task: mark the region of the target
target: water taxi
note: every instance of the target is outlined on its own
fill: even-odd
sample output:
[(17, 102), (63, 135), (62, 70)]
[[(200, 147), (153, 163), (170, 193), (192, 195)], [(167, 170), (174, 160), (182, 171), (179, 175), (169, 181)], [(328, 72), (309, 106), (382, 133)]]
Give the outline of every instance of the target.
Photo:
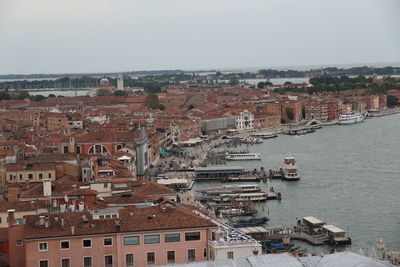
[(261, 160), (261, 156), (260, 153), (228, 153), (230, 154), (226, 154), (225, 157), (226, 160)]

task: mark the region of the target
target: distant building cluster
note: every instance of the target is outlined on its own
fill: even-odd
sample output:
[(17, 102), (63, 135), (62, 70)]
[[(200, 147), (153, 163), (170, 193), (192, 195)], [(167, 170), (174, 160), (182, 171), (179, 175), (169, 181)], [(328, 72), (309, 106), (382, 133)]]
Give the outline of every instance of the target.
[[(213, 220), (203, 211), (179, 198), (176, 192), (149, 179), (153, 168), (164, 154), (166, 150), (196, 143), (200, 137), (278, 128), (285, 124), (295, 124), (304, 120), (335, 121), (340, 115), (353, 111), (363, 113), (387, 110), (387, 95), (364, 95), (356, 90), (309, 95), (305, 93), (287, 93), (282, 95), (274, 92), (278, 86), (268, 85), (260, 89), (226, 86), (220, 89), (210, 88), (206, 85), (190, 87), (184, 84), (177, 86), (167, 86), (158, 94), (159, 100), (165, 109), (150, 109), (143, 91), (130, 92), (127, 97), (114, 96), (72, 97), (51, 97), (39, 102), (24, 100), (0, 100), (0, 180), (2, 201), (0, 201), (0, 255), (1, 265), (46, 267), (51, 266), (145, 266), (243, 258), (261, 254), (261, 244)], [(97, 89), (113, 90), (107, 79), (103, 77)], [(123, 77), (118, 76), (116, 90), (124, 90)], [(293, 84), (299, 88), (309, 84)]]

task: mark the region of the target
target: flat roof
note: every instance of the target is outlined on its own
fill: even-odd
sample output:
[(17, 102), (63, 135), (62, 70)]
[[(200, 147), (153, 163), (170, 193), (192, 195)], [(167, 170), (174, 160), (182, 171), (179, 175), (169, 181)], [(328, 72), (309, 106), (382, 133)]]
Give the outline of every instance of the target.
[(242, 171), (246, 170), (242, 167), (238, 166), (219, 166), (217, 167), (214, 166), (210, 167), (198, 167), (193, 169), (197, 172), (217, 171)]
[(345, 231), (340, 228), (337, 227), (333, 225), (323, 225), (325, 226), (321, 226), (325, 229), (331, 232), (336, 233), (345, 233)]
[(307, 217), (303, 217), (302, 219), (312, 224), (325, 224), (325, 222), (318, 219), (312, 216), (305, 216)]

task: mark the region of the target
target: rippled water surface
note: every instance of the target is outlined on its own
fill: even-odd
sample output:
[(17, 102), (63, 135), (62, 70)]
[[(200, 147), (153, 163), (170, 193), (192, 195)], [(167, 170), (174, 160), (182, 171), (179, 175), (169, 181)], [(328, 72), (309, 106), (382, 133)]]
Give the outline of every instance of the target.
[[(371, 119), (359, 124), (342, 126), (331, 126), (320, 129), (314, 133), (302, 136), (281, 136), (277, 138), (265, 140), (263, 144), (254, 145), (249, 147), (250, 152), (258, 152), (262, 154), (262, 161), (250, 161), (228, 162), (229, 165), (239, 165), (251, 170), (262, 166), (266, 169), (277, 169), (283, 166), (283, 157), (290, 153), (296, 158), (301, 178), (300, 182), (287, 182), (274, 179), (268, 186), (272, 185), (276, 191), (280, 191), (283, 196), (283, 201), (269, 201), (259, 205), (259, 212), (267, 214), (271, 217), (270, 226), (294, 225), (297, 217), (313, 216), (344, 229), (352, 239), (354, 247), (371, 248), (381, 237), (388, 248), (400, 250), (400, 114), (383, 117)], [(194, 188), (203, 188), (211, 183), (219, 182), (199, 182)]]

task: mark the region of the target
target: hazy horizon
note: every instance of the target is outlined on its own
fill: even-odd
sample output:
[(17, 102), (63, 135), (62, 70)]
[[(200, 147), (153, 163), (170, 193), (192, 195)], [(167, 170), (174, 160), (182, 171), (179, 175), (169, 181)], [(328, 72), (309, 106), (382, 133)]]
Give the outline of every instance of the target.
[(130, 72), (140, 72), (163, 71), (175, 71), (173, 70), (188, 72), (207, 72), (212, 70), (226, 72), (256, 72), (259, 70), (271, 68), (277, 70), (294, 70), (305, 71), (313, 69), (325, 68), (330, 67), (344, 68), (361, 67), (365, 66), (372, 67), (400, 67), (400, 62), (384, 62), (382, 63), (370, 63), (348, 64), (329, 64), (313, 65), (279, 66), (273, 66), (265, 67), (261, 66), (257, 67), (240, 67), (218, 68), (200, 69), (202, 68), (192, 69), (179, 69), (175, 68), (169, 69), (141, 69), (118, 71), (110, 71), (88, 72), (80, 72), (58, 73), (0, 73), (0, 76), (5, 75), (47, 75), (45, 74), (54, 75), (58, 75), (68, 74), (72, 75), (83, 74), (81, 75), (89, 74), (93, 74), (93, 75), (106, 73), (113, 74), (123, 73)]
[(110, 73), (151, 70), (206, 70), (280, 68), (339, 66), (347, 65), (360, 66), (374, 64), (392, 64), (400, 62), (400, 17), (397, 13), (400, 9), (400, 0), (355, 0), (351, 1), (305, 0), (220, 0), (216, 1), (206, 0), (87, 0), (83, 1), (77, 0), (1, 0), (0, 5), (0, 74), (37, 74)]

